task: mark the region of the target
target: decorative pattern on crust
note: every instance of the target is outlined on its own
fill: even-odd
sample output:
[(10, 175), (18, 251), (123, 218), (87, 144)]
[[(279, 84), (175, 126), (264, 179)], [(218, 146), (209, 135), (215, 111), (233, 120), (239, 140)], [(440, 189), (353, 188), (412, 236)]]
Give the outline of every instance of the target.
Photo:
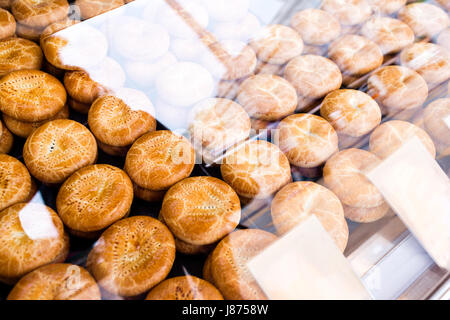
[(209, 282), (193, 276), (181, 276), (165, 280), (150, 291), (145, 300), (223, 300), (221, 293), (211, 284)]
[(32, 175), (42, 182), (52, 184), (61, 183), (68, 177), (77, 170), (85, 166), (92, 164), (96, 161), (97, 153), (97, 145), (94, 137), (86, 127), (79, 123), (71, 120), (62, 119), (48, 122), (43, 125), (33, 132), (28, 138), (24, 146), (23, 153), (25, 162)]
[(117, 222), (107, 229), (96, 243), (88, 257), (87, 266), (101, 287), (111, 293), (123, 296), (135, 296), (145, 292), (164, 279), (168, 274), (173, 264), (175, 257), (175, 243), (172, 235), (165, 225), (153, 218), (141, 216), (135, 216)]
[(32, 27), (43, 28), (54, 22), (64, 19), (68, 15), (69, 7), (67, 0), (15, 0), (12, 4), (11, 10), (14, 16), (19, 23)]
[(63, 85), (54, 77), (41, 71), (35, 70), (22, 70), (12, 72), (0, 79), (0, 110), (6, 114), (19, 120), (33, 122), (41, 121), (50, 118), (60, 111), (64, 106), (66, 102), (66, 92)]
[(272, 219), (279, 235), (283, 235), (309, 217), (314, 214), (321, 223), (324, 228), (334, 240), (339, 249), (343, 252), (346, 246), (349, 234), (348, 227), (344, 217), (344, 211), (341, 202), (333, 192), (322, 186), (313, 182), (302, 181), (288, 184), (277, 193), (272, 202), (271, 209)]
[(247, 266), (248, 261), (262, 251), (268, 246), (278, 239), (276, 236), (266, 231), (255, 229), (248, 229), (233, 232), (221, 241), (213, 252), (211, 260), (211, 272), (216, 286), (227, 300), (263, 300), (267, 299), (266, 295), (258, 285)]
[(125, 170), (133, 181), (139, 186), (143, 188), (158, 191), (166, 190), (174, 184), (190, 175), (195, 165), (195, 157), (194, 150), (190, 142), (185, 138), (169, 131), (163, 130), (148, 133), (137, 140), (130, 149), (127, 155), (125, 163)]
[(79, 231), (86, 232), (98, 231), (106, 227), (125, 216), (130, 209), (133, 199), (133, 186), (131, 181), (124, 171), (118, 168), (104, 164), (98, 164), (85, 167), (77, 171), (64, 182), (57, 195), (56, 204), (58, 212), (65, 225), (72, 229)]
[(9, 11), (2, 9), (0, 9), (0, 39), (4, 39), (14, 35), (15, 34), (16, 26), (16, 22), (13, 16)]
[(100, 300), (101, 296), (99, 288), (92, 276), (83, 268), (72, 264), (51, 264), (37, 269), (23, 277), (14, 287), (8, 296), (8, 300)]
[(25, 69), (34, 69), (38, 70), (41, 68), (43, 59), (43, 54), (39, 46), (33, 42), (25, 39), (17, 38), (11, 38), (0, 41), (0, 76), (3, 76), (10, 72)]
[(79, 7), (82, 19), (89, 19), (93, 17), (114, 9), (119, 7), (125, 4), (123, 0), (76, 0), (74, 4)]
[(26, 200), (31, 190), (31, 178), (27, 169), (20, 161), (13, 157), (4, 154), (0, 154), (0, 211), (12, 205)]
[(322, 164), (332, 155), (338, 151), (338, 136), (332, 126), (324, 119), (318, 116), (310, 114), (296, 114), (287, 117), (280, 122), (278, 126), (279, 132), (279, 147), (285, 154), (291, 164), (297, 166), (305, 168), (311, 168), (316, 167)]

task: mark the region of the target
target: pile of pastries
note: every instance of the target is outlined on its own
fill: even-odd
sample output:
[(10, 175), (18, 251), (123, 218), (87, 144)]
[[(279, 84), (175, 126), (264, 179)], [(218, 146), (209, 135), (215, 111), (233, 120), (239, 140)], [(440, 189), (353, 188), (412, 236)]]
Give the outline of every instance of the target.
[[(320, 7), (294, 12), (286, 24), (265, 24), (250, 11), (250, 0), (75, 0), (8, 0), (0, 2), (0, 163), (0, 282), (11, 286), (8, 299), (99, 299), (103, 298), (192, 299), (268, 299), (247, 267), (248, 261), (311, 216), (316, 216), (342, 253), (349, 239), (348, 220), (367, 224), (395, 214), (383, 196), (365, 175), (412, 138), (418, 137), (432, 158), (450, 156), (450, 98), (446, 98), (450, 73), (450, 1), (420, 2), (376, 0), (323, 0)], [(267, 201), (272, 228), (245, 228), (244, 206), (259, 200)], [(197, 255), (205, 258), (202, 274), (173, 277), (172, 271), (177, 255)], [(92, 244), (85, 262), (67, 263), (71, 244), (82, 239)], [(159, 215), (135, 211), (135, 203), (158, 207)], [(205, 174), (210, 168), (220, 173), (215, 177)]]

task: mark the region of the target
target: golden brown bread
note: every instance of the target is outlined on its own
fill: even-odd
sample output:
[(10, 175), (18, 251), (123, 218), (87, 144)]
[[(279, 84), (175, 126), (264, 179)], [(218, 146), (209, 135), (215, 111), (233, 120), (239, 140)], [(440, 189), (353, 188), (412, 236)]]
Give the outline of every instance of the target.
[(221, 293), (211, 284), (209, 282), (193, 276), (181, 276), (165, 280), (158, 285), (149, 292), (145, 300), (223, 300)]

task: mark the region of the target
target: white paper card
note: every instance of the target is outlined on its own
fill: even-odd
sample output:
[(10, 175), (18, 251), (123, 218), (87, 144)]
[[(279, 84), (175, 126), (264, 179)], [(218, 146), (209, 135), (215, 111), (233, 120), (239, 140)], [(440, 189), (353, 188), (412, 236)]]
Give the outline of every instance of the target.
[(437, 163), (430, 155), (418, 138), (414, 137), (376, 167), (365, 174), (380, 191), (393, 209), (419, 241), (428, 253), (440, 267), (450, 270), (450, 180)]
[(324, 229), (319, 221), (315, 216), (311, 216), (254, 258), (248, 262), (248, 266), (251, 272), (261, 287), (269, 298), (277, 300), (324, 299), (371, 299), (370, 295), (359, 278), (355, 274), (347, 260), (339, 250), (332, 239)]

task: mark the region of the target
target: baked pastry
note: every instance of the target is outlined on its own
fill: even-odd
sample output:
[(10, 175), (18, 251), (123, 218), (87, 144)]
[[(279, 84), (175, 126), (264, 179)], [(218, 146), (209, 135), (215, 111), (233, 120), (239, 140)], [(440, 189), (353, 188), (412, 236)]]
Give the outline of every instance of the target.
[(207, 257), (205, 260), (202, 270), (202, 274), (203, 278), (204, 279), (210, 283), (214, 284), (214, 280), (212, 277), (211, 267), (212, 255), (213, 252), (211, 252)]
[(343, 89), (334, 91), (328, 94), (323, 101), (320, 110), (321, 116), (331, 123), (335, 130), (339, 133), (355, 137), (359, 137), (368, 133), (380, 124), (381, 120), (381, 112), (377, 103), (368, 95), (361, 91), (349, 89)]
[(27, 138), (31, 133), (45, 123), (49, 121), (60, 119), (69, 119), (69, 109), (66, 104), (59, 112), (52, 117), (48, 119), (42, 121), (34, 122), (27, 122), (16, 119), (5, 114), (3, 115), (3, 119), (7, 128), (13, 133), (18, 136), (23, 138)]
[(443, 47), (432, 43), (418, 42), (402, 50), (400, 57), (400, 61), (403, 66), (411, 68), (420, 74), (428, 84), (438, 84), (443, 82), (450, 78), (450, 52)]
[(66, 92), (63, 85), (54, 77), (41, 71), (35, 70), (20, 70), (12, 72), (0, 79), (0, 110), (9, 116), (22, 121), (35, 122), (45, 120), (56, 115), (64, 106), (66, 102)]
[(59, 191), (56, 200), (56, 205), (59, 215), (66, 226), (72, 230), (84, 232), (92, 232), (101, 230), (127, 215), (131, 207), (133, 199), (133, 186), (131, 181), (124, 171), (111, 165), (101, 164), (84, 167), (77, 171), (64, 182)]
[(442, 99), (438, 99), (429, 104), (424, 110), (423, 118), (425, 131), (426, 130), (434, 139), (439, 141), (446, 145), (450, 145), (450, 98), (443, 98)]
[(342, 83), (342, 75), (337, 65), (332, 61), (319, 55), (302, 55), (291, 60), (286, 66), (284, 72), (284, 76), (295, 88), (299, 96), (306, 98), (315, 99), (321, 98), (330, 92), (339, 89)]
[(368, 0), (369, 4), (371, 5), (374, 12), (376, 13), (380, 13), (389, 15), (393, 14), (402, 8), (407, 2), (407, 0)]
[(265, 300), (267, 297), (257, 283), (248, 269), (247, 264), (248, 261), (262, 251), (268, 246), (277, 240), (276, 236), (266, 231), (255, 229), (247, 229), (233, 232), (223, 239), (218, 245), (212, 254), (210, 270), (216, 286), (227, 300)]
[(331, 191), (324, 187), (316, 183), (307, 181), (301, 181), (288, 184), (281, 189), (275, 196), (271, 205), (271, 214), (273, 223), (279, 235), (283, 235), (308, 218), (312, 215), (316, 216), (324, 228), (334, 240), (340, 251), (344, 251), (346, 246), (349, 234), (348, 227), (344, 217), (344, 211), (341, 203), (337, 196)]
[(82, 114), (88, 114), (89, 110), (90, 110), (91, 104), (85, 104), (77, 101), (69, 97), (68, 96), (67, 102), (68, 106), (75, 111)]
[(364, 208), (354, 207), (343, 205), (344, 210), (344, 214), (346, 218), (352, 221), (360, 223), (368, 223), (376, 221), (386, 216), (390, 209), (390, 208), (387, 202), (383, 202), (380, 206), (369, 208)]
[(300, 35), (293, 29), (289, 27), (277, 24), (272, 24), (261, 29), (261, 30), (250, 43), (250, 45), (254, 50), (258, 58), (259, 59), (265, 62), (282, 65), (302, 53), (304, 44)]
[(437, 6), (427, 3), (418, 3), (409, 4), (401, 9), (398, 13), (398, 18), (410, 26), (418, 37), (427, 37), (431, 38), (449, 26), (450, 21), (446, 12)]
[(0, 0), (0, 7), (6, 9), (10, 9), (11, 5), (13, 1), (14, 0)]
[(239, 88), (237, 100), (251, 117), (263, 120), (278, 120), (294, 112), (298, 103), (296, 90), (287, 80), (275, 75), (262, 74), (252, 76), (244, 81)]
[(6, 154), (10, 152), (12, 148), (14, 141), (13, 135), (11, 133), (8, 129), (4, 123), (0, 127), (1, 127), (0, 142), (0, 154)]
[(39, 267), (53, 262), (60, 254), (66, 245), (64, 239), (64, 230), (63, 225), (59, 217), (51, 208), (39, 203), (18, 203), (0, 212), (0, 224), (2, 231), (0, 234), (0, 242), (2, 245), (0, 248), (0, 278), (9, 283), (13, 282), (27, 273)]
[(4, 9), (0, 9), (0, 39), (4, 39), (10, 37), (14, 35), (16, 30), (16, 22), (13, 15), (8, 11)]
[(415, 37), (413, 30), (406, 24), (399, 20), (387, 17), (375, 17), (368, 20), (361, 28), (361, 35), (375, 42), (381, 50), (383, 54), (390, 54), (398, 52), (409, 45), (414, 43)]
[(436, 40), (436, 43), (441, 46), (448, 50), (450, 50), (450, 28), (447, 28), (440, 33)]
[(11, 6), (11, 10), (17, 22), (23, 25), (34, 28), (44, 28), (52, 23), (59, 21), (67, 17), (69, 10), (69, 5), (67, 0), (45, 0), (41, 1), (27, 0), (15, 0)]
[(165, 69), (164, 72), (160, 73), (156, 82), (157, 93), (162, 100), (167, 103), (176, 107), (188, 107), (196, 103), (201, 100), (212, 96), (214, 87), (214, 82), (211, 73), (205, 68), (198, 64), (190, 62), (179, 62)]
[(321, 9), (325, 10), (338, 19), (342, 25), (356, 25), (362, 23), (368, 19), (372, 15), (372, 10), (371, 6), (369, 2), (365, 0), (348, 0), (344, 1), (340, 0), (324, 0), (321, 5)]
[(421, 106), (427, 98), (428, 94), (428, 87), (425, 81), (418, 73), (411, 69), (400, 66), (384, 66), (372, 73), (368, 79), (368, 94), (374, 98), (379, 104), (387, 108), (398, 110), (402, 110), (413, 109)]
[(31, 177), (27, 169), (20, 161), (15, 158), (5, 154), (0, 154), (0, 182), (1, 180), (0, 189), (0, 210), (3, 210), (8, 207), (17, 203), (26, 201), (31, 191)]
[(216, 178), (210, 177), (193, 177), (182, 180), (170, 188), (164, 197), (161, 209), (161, 215), (166, 224), (176, 237), (188, 243), (196, 245), (204, 245), (211, 244), (221, 239), (236, 228), (240, 220), (240, 203), (239, 198), (233, 189), (224, 182)]
[(278, 126), (278, 137), (279, 141), (278, 145), (287, 157), (291, 165), (306, 168), (312, 168), (317, 167), (324, 163), (331, 155), (338, 151), (338, 135), (329, 122), (318, 116), (310, 114), (296, 114), (287, 117), (280, 122)]
[(209, 282), (193, 276), (181, 276), (165, 280), (151, 290), (147, 295), (146, 300), (223, 300), (221, 293), (211, 284)]
[(16, 23), (16, 33), (18, 37), (26, 39), (35, 42), (39, 42), (41, 34), (42, 33), (44, 29), (43, 28), (31, 27), (20, 23)]
[(40, 36), (40, 46), (43, 48), (45, 46), (47, 38), (56, 33), (66, 28), (74, 25), (78, 23), (80, 21), (73, 19), (71, 19), (67, 18), (60, 21), (55, 22), (47, 26), (42, 32)]
[(130, 149), (127, 155), (124, 168), (134, 183), (143, 188), (155, 191), (161, 191), (166, 190), (176, 183), (189, 176), (194, 168), (195, 162), (194, 150), (190, 142), (184, 137), (163, 129), (145, 134), (136, 141)]
[(373, 132), (370, 137), (370, 151), (382, 159), (384, 159), (388, 157), (410, 139), (416, 136), (422, 143), (433, 158), (436, 156), (436, 151), (432, 140), (424, 130), (408, 122), (395, 120), (385, 122), (376, 129)]
[(39, 180), (48, 184), (56, 184), (61, 183), (72, 174), (79, 169), (95, 162), (97, 157), (97, 145), (94, 137), (90, 131), (84, 126), (76, 121), (64, 119), (49, 121), (41, 126), (30, 135), (26, 141), (23, 151), (24, 160), (31, 174)]
[(352, 76), (363, 75), (381, 66), (383, 59), (383, 53), (376, 43), (366, 37), (350, 34), (341, 37), (331, 43), (328, 49), (328, 57), (336, 63), (344, 74), (347, 74)]
[(140, 137), (146, 133), (156, 129), (156, 121), (154, 117), (155, 113), (154, 108), (151, 102), (143, 92), (133, 89), (122, 89), (113, 94), (103, 95), (94, 102), (91, 107), (88, 114), (88, 123), (92, 132), (97, 139), (104, 144), (116, 147), (125, 147), (131, 145)]
[(64, 85), (66, 89), (69, 96), (78, 102), (85, 104), (91, 104), (99, 97), (103, 95), (107, 92), (107, 89), (102, 86), (98, 83), (94, 81), (90, 78), (89, 74), (83, 71), (67, 71), (64, 76)]
[(213, 151), (222, 151), (248, 138), (250, 134), (251, 127), (250, 118), (243, 108), (238, 104), (228, 99), (214, 98), (210, 98), (202, 101), (195, 105), (191, 111), (189, 123), (189, 132), (195, 144), (203, 148)]
[(114, 9), (119, 7), (125, 4), (124, 0), (76, 0), (74, 4), (78, 6), (82, 19), (89, 19), (93, 17)]
[(225, 156), (220, 168), (223, 179), (241, 196), (247, 198), (265, 199), (277, 191), (282, 187), (291, 181), (291, 175), (289, 162), (287, 158), (277, 146), (266, 141), (260, 140), (256, 141), (250, 141), (228, 151)]
[(99, 288), (92, 276), (83, 268), (79, 266), (71, 264), (51, 264), (39, 268), (26, 275), (16, 284), (8, 296), (7, 300), (101, 300), (101, 296)]
[(336, 39), (340, 34), (341, 30), (341, 26), (338, 20), (332, 15), (324, 10), (316, 9), (306, 9), (296, 13), (291, 19), (290, 23), (291, 27), (297, 31), (301, 36), (304, 42), (309, 45), (318, 46), (324, 45)]
[(217, 79), (232, 80), (243, 78), (251, 75), (254, 71), (257, 64), (257, 60), (255, 52), (251, 47), (242, 42), (234, 40), (224, 40), (226, 41), (217, 42), (210, 45), (209, 48), (202, 57), (203, 66), (210, 70)]
[(33, 42), (22, 38), (9, 38), (0, 41), (0, 76), (3, 76), (13, 71), (27, 69), (34, 69), (38, 70), (42, 67), (43, 55), (39, 46)]
[(330, 158), (326, 163), (323, 170), (324, 184), (336, 194), (343, 204), (354, 207), (363, 208), (372, 208), (382, 205), (384, 201), (383, 197), (379, 190), (367, 179), (364, 173), (376, 167), (382, 161), (377, 156), (367, 151), (352, 148), (341, 151)]
[(167, 190), (157, 191), (155, 191), (148, 189), (143, 188), (139, 186), (135, 183), (133, 183), (134, 196), (142, 200), (150, 202), (160, 202), (162, 201)]
[(107, 229), (96, 243), (88, 256), (87, 267), (102, 288), (111, 293), (121, 296), (134, 296), (144, 293), (164, 279), (169, 273), (175, 258), (175, 243), (172, 235), (166, 226), (158, 220), (144, 216), (135, 216), (118, 221)]

